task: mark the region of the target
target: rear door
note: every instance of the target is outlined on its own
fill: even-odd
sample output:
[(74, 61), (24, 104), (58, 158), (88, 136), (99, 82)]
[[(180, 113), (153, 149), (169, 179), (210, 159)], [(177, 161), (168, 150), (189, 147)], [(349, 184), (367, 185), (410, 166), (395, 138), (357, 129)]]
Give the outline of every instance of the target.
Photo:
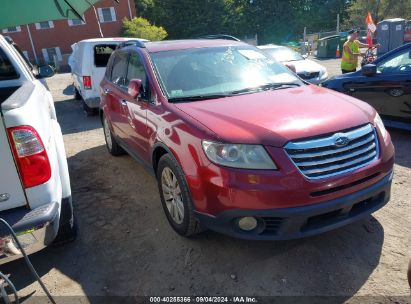
[[(3, 111), (1, 111), (0, 124), (0, 211), (13, 208), (20, 206), (24, 206), (26, 202), (24, 190), (21, 183), (11, 150), (3, 118)], [(20, 88), (17, 86), (10, 86), (10, 83), (15, 79), (19, 77), (18, 74), (8, 58), (2, 49), (0, 44), (0, 105)]]

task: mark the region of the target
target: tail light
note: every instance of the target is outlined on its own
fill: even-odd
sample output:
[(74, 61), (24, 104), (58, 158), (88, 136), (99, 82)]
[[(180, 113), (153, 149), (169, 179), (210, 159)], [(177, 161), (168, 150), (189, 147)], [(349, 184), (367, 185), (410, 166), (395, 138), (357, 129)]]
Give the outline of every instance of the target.
[(90, 90), (92, 89), (91, 76), (83, 76), (83, 86), (85, 90)]
[(51, 176), (51, 166), (44, 145), (35, 129), (29, 126), (19, 126), (17, 127), (9, 128), (8, 132), (15, 160), (18, 166), (20, 175), (25, 188), (33, 187), (47, 182)]

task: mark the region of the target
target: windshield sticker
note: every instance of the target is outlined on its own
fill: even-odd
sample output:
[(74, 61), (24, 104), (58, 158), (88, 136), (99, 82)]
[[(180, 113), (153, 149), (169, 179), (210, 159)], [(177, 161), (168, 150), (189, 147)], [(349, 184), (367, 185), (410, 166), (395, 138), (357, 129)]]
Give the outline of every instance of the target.
[(234, 58), (233, 50), (232, 47), (228, 47), (227, 51), (224, 53), (221, 59), (221, 61), (225, 61), (230, 63), (233, 64)]
[(238, 52), (246, 58), (250, 60), (267, 59), (264, 55), (254, 50), (239, 50)]

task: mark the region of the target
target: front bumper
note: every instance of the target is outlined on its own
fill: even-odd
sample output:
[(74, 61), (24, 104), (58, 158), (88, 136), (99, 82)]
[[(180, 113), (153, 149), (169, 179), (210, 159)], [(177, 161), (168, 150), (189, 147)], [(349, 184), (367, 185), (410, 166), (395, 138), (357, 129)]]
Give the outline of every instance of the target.
[[(59, 226), (59, 205), (56, 201), (31, 210), (24, 207), (17, 208), (0, 212), (0, 217), (7, 221), (16, 233), (18, 238), (26, 253), (29, 254), (36, 252), (44, 248), (53, 242), (57, 234)], [(22, 255), (17, 245), (14, 241), (10, 232), (5, 225), (0, 223), (0, 265), (22, 257)]]
[[(322, 233), (345, 225), (358, 220), (374, 212), (382, 207), (389, 201), (393, 172), (391, 172), (376, 183), (361, 190), (339, 198), (307, 206), (285, 208), (267, 209), (234, 209), (222, 212), (215, 216), (202, 213), (196, 213), (201, 223), (201, 224), (212, 230), (231, 236), (244, 239), (265, 240), (280, 240), (300, 238)], [(247, 232), (237, 227), (238, 218), (252, 216), (257, 218), (258, 224), (254, 230)]]

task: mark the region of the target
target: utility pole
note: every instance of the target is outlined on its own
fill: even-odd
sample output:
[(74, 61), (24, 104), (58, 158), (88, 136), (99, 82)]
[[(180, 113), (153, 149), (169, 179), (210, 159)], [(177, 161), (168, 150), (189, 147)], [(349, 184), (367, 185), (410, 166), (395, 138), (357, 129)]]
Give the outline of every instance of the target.
[(336, 32), (338, 36), (340, 32), (340, 17), (338, 13), (337, 15), (337, 23)]
[(379, 15), (380, 0), (378, 0), (375, 13), (375, 23), (376, 25), (379, 21), (379, 18), (378, 13)]
[(304, 26), (303, 41), (301, 48), (301, 52), (302, 54), (306, 54), (307, 53), (306, 42), (307, 38), (307, 34), (306, 32), (307, 28), (305, 27)]

